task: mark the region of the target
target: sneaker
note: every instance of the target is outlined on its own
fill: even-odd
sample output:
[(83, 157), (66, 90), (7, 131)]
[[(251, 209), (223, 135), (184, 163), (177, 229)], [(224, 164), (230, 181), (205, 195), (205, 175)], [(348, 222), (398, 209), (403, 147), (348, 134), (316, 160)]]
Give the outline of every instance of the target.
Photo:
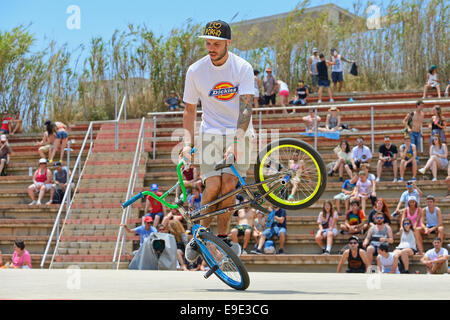
[(345, 181), (343, 179), (343, 177), (339, 177), (339, 181), (341, 182)]
[(29, 202), (29, 206), (32, 206), (36, 204), (36, 200), (33, 200), (30, 204)]
[(278, 254), (284, 254), (284, 249), (279, 248), (281, 249), (278, 250)]
[(326, 255), (330, 255), (330, 252), (328, 250), (324, 250), (326, 251), (322, 254)]
[(322, 103), (322, 100), (318, 100), (317, 103)]
[(398, 182), (398, 179), (396, 178), (395, 177), (393, 181), (394, 183)]
[(241, 254), (242, 255), (247, 255), (248, 254), (246, 250), (244, 249), (242, 249)]
[(36, 205), (41, 205), (41, 202), (38, 200), (36, 203)]
[(330, 103), (333, 103), (334, 101), (334, 99), (330, 99)]
[(332, 177), (334, 172), (332, 168), (328, 171), (328, 175), (331, 177)]
[(380, 178), (378, 176), (376, 179), (376, 182), (380, 182)]
[(433, 182), (437, 181), (437, 178), (433, 178), (432, 181)]
[(237, 243), (227, 238), (223, 238), (222, 240), (228, 245), (229, 245), (233, 252), (238, 256), (242, 255), (241, 254), (241, 246)]
[(425, 174), (425, 168), (422, 168), (418, 170), (421, 174)]
[(196, 261), (200, 254), (200, 251), (197, 243), (194, 238), (187, 244), (187, 245), (185, 249), (185, 257), (187, 261), (193, 263)]
[(410, 180), (412, 181), (416, 181), (416, 178), (414, 177)]
[(292, 194), (288, 196), (288, 199), (289, 201), (294, 200), (295, 196), (294, 198), (294, 194), (293, 196)]
[(402, 177), (398, 179), (398, 182), (403, 182), (404, 180)]
[(259, 249), (255, 249), (250, 252), (253, 254), (259, 254), (257, 255), (262, 254), (262, 251)]

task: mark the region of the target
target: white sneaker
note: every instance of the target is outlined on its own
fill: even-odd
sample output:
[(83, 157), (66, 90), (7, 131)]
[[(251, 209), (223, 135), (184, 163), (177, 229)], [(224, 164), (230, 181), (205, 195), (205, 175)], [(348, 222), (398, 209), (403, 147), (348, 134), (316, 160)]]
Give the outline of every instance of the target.
[(437, 181), (437, 178), (433, 178), (432, 181), (433, 182)]
[(32, 206), (36, 204), (36, 200), (33, 200), (30, 204), (29, 202), (29, 206)]
[(380, 182), (380, 178), (378, 176), (376, 179), (376, 182)]
[(395, 183), (399, 180), (397, 178), (394, 178), (393, 182)]
[(41, 202), (38, 200), (36, 203), (36, 205), (41, 205)]
[(322, 103), (322, 100), (318, 100), (317, 103)]
[(421, 174), (425, 174), (425, 168), (422, 168), (418, 170)]

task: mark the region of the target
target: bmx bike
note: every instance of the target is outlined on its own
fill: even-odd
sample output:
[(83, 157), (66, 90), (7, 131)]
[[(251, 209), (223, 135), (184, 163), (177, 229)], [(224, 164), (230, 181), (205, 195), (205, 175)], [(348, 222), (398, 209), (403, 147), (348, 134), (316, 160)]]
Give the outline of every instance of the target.
[[(269, 210), (263, 205), (266, 200), (275, 206), (290, 210), (297, 210), (308, 207), (318, 200), (326, 187), (327, 176), (324, 162), (316, 150), (307, 143), (297, 139), (285, 138), (270, 142), (258, 155), (254, 169), (255, 182), (248, 185), (235, 168), (233, 162), (234, 157), (226, 159), (215, 165), (215, 170), (219, 170), (229, 167), (240, 182), (235, 190), (221, 196), (217, 199), (194, 210), (188, 210), (183, 205), (187, 197), (186, 189), (183, 182), (181, 167), (191, 165), (185, 157), (179, 162), (176, 169), (178, 178), (178, 182), (160, 197), (150, 191), (144, 191), (137, 194), (122, 204), (123, 209), (145, 196), (150, 196), (169, 208), (178, 209), (188, 224), (192, 226), (193, 237), (197, 243), (202, 257), (210, 268), (203, 277), (208, 278), (214, 273), (222, 282), (237, 290), (246, 290), (250, 283), (249, 275), (244, 265), (228, 244), (213, 234), (206, 228), (196, 222), (202, 219), (222, 214), (230, 210), (238, 210), (244, 207), (251, 207), (269, 214)], [(206, 213), (208, 209), (228, 198), (235, 196), (240, 193), (245, 193), (247, 200), (235, 205)], [(182, 191), (182, 198), (176, 203), (170, 203), (164, 200), (179, 184)], [(193, 147), (191, 154), (196, 151)]]

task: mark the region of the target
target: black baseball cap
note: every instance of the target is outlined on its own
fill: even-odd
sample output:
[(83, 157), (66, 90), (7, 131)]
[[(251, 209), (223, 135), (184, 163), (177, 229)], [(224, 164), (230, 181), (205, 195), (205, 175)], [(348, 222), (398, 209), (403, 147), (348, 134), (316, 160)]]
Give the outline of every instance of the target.
[(231, 40), (231, 29), (229, 25), (225, 22), (221, 20), (216, 20), (214, 21), (208, 22), (205, 27), (203, 35), (202, 35), (198, 37), (206, 39), (223, 40)]

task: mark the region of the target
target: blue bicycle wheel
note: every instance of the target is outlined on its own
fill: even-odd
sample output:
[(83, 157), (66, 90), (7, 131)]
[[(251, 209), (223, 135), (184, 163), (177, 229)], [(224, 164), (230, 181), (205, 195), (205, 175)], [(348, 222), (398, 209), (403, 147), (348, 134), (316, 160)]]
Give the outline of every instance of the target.
[(200, 232), (198, 237), (200, 238), (198, 242), (203, 258), (210, 268), (217, 268), (214, 273), (222, 281), (229, 286), (237, 290), (246, 290), (250, 282), (248, 273), (243, 263), (227, 244), (219, 238), (208, 232)]

